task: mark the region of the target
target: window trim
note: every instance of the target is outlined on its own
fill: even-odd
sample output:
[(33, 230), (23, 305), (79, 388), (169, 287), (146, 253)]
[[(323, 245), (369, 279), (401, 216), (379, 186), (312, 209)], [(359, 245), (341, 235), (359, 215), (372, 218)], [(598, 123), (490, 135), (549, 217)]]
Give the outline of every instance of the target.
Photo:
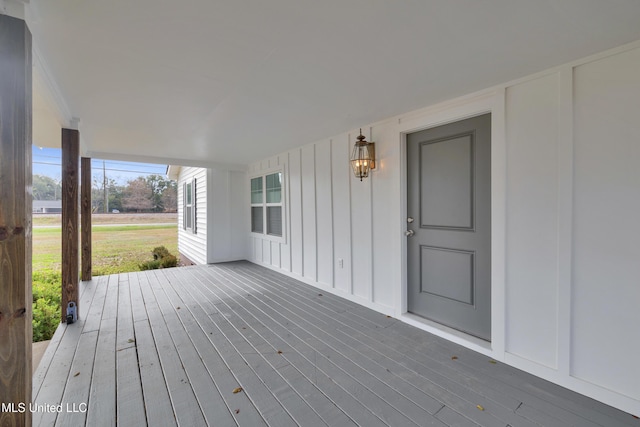
[[(249, 211), (249, 229), (252, 237), (279, 243), (287, 243), (288, 218), (286, 206), (287, 200), (286, 171), (284, 165), (283, 166), (261, 170), (249, 175), (248, 183)], [(279, 203), (267, 203), (266, 180), (266, 176), (271, 175), (277, 173), (282, 173), (281, 188), (281, 198)], [(282, 236), (268, 234), (267, 207), (281, 207), (282, 221)], [(252, 231), (252, 225), (251, 209), (254, 207), (262, 207), (263, 225), (263, 232), (256, 232)], [(256, 178), (262, 178), (262, 203), (252, 203), (251, 198), (251, 181)]]

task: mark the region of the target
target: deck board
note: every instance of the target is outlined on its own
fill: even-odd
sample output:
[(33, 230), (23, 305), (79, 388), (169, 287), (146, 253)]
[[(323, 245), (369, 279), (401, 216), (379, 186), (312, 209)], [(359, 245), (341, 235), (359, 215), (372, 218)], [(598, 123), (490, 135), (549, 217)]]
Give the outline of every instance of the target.
[(87, 406), (88, 412), (35, 412), (33, 425), (88, 426), (142, 425), (159, 426), (391, 426), (532, 427), (537, 426), (640, 427), (640, 421), (627, 414), (503, 364), (490, 362), (489, 358), (354, 303), (246, 261), (208, 266), (199, 266), (106, 276), (81, 283), (80, 307), (88, 308), (76, 324), (59, 327), (34, 377), (35, 404)]
[[(188, 281), (182, 283), (187, 291), (183, 293), (183, 298), (190, 302), (190, 307), (204, 331), (209, 331), (210, 341), (238, 380), (233, 389), (229, 390), (232, 395), (235, 389), (240, 387), (244, 390), (240, 393), (246, 394), (253, 403), (263, 419), (272, 425), (296, 425), (290, 415), (272, 394), (243, 357), (238, 347), (242, 348), (243, 341), (235, 339), (235, 346), (225, 333), (226, 328), (226, 320), (222, 317), (214, 303), (205, 297), (197, 299), (199, 289), (190, 287)], [(244, 347), (244, 351), (248, 352), (248, 347)], [(232, 339), (237, 338), (235, 333)]]
[[(190, 383), (184, 366), (170, 334), (152, 288), (154, 279), (150, 278), (147, 282), (141, 285), (143, 295), (156, 346), (175, 416), (178, 424), (194, 426), (202, 426), (207, 425)], [(153, 393), (153, 390), (148, 390), (146, 394)]]
[[(408, 416), (412, 415), (411, 410), (415, 408), (407, 405), (410, 401), (406, 394), (410, 394), (415, 400), (427, 399), (423, 406), (431, 406), (433, 414), (444, 406), (426, 394), (422, 394), (416, 389), (407, 388), (395, 375), (378, 365), (376, 370), (376, 365), (366, 360), (364, 355), (349, 351), (348, 345), (337, 344), (332, 348), (319, 341), (315, 341), (314, 347), (323, 354), (331, 354), (334, 363), (338, 360), (342, 362), (344, 371), (352, 372), (360, 370), (360, 380), (364, 379), (369, 386), (369, 390), (375, 390), (379, 394), (384, 393), (385, 387), (372, 382), (371, 374), (379, 375), (384, 380), (385, 384), (395, 384), (396, 401), (391, 404)], [(304, 311), (301, 316), (294, 314), (296, 307), (280, 305), (279, 311), (290, 310), (286, 317), (290, 319), (295, 319), (298, 325), (304, 325), (303, 334), (307, 331), (315, 331), (317, 337), (321, 337), (326, 342), (332, 341), (332, 336), (304, 319)], [(467, 413), (485, 421), (480, 424), (489, 426), (498, 425), (502, 423), (487, 412), (478, 412), (476, 404), (485, 403), (479, 395), (473, 403), (469, 402), (467, 406)], [(414, 422), (424, 422), (429, 419), (429, 414), (413, 412)], [(448, 392), (445, 388), (436, 389), (436, 394), (441, 397)], [(367, 367), (368, 378), (363, 375), (359, 363)], [(343, 357), (334, 350), (340, 348), (350, 356)], [(450, 400), (455, 403), (463, 401), (454, 395)], [(278, 305), (271, 302), (265, 306), (267, 310), (271, 310), (270, 305)], [(532, 426), (533, 424), (521, 420), (522, 425)], [(359, 362), (349, 365), (349, 358)], [(510, 417), (508, 412), (504, 416), (506, 423)], [(400, 393), (397, 389), (402, 389), (405, 394)], [(410, 374), (409, 378), (418, 374), (414, 373)], [(390, 396), (387, 391), (386, 396)], [(410, 390), (415, 392), (411, 394)]]
[[(491, 426), (515, 421), (511, 411), (488, 411), (478, 412), (477, 408), (478, 404), (488, 409), (490, 405), (482, 395), (473, 395), (462, 387), (434, 371), (432, 375), (439, 375), (441, 384), (434, 384), (430, 390), (428, 386), (422, 388), (422, 397), (420, 391), (417, 387), (409, 388), (404, 385), (410, 385), (394, 374), (387, 367), (394, 360), (390, 359), (386, 361), (369, 357), (374, 355), (376, 343), (365, 351), (360, 352), (352, 351), (348, 347), (359, 341), (350, 339), (339, 342), (329, 333), (317, 326), (320, 322), (311, 323), (304, 319), (308, 316), (307, 311), (302, 311), (294, 305), (280, 300), (278, 304), (273, 296), (273, 302), (268, 304), (277, 306), (283, 311), (288, 309), (287, 318), (295, 318), (299, 325), (304, 325), (304, 331), (314, 331), (316, 337), (328, 344), (333, 344), (332, 348), (322, 344), (316, 344), (317, 349), (325, 354), (336, 354), (335, 349), (341, 349), (346, 355), (343, 360), (355, 360), (367, 368), (368, 374), (378, 376), (387, 384), (395, 384), (395, 390), (402, 399), (393, 406), (403, 410), (404, 414), (410, 414), (410, 409), (401, 404), (408, 401), (410, 396), (418, 402), (420, 398), (428, 400), (422, 402), (424, 406), (431, 405), (431, 413), (435, 413), (441, 409), (443, 405), (428, 394), (436, 395), (445, 403), (449, 402), (467, 415), (476, 418), (481, 425)], [(402, 372), (396, 363), (392, 371), (404, 373), (407, 380), (417, 385), (427, 386), (429, 382), (428, 378), (419, 379), (413, 378), (419, 374), (420, 369), (409, 372)], [(322, 319), (327, 328), (331, 331), (331, 326), (337, 327), (341, 325), (329, 318)], [(517, 420), (524, 426), (533, 427), (535, 424), (522, 420)], [(405, 358), (400, 351), (394, 356), (401, 359)], [(357, 366), (346, 368), (350, 371), (361, 369)], [(424, 419), (424, 414), (416, 414), (418, 419)], [(372, 389), (381, 390), (380, 386), (373, 385)], [(463, 406), (464, 400), (462, 396), (466, 397), (467, 404)], [(499, 420), (492, 416), (498, 416)]]
[[(278, 306), (277, 310), (264, 303), (264, 295), (260, 298), (244, 297), (245, 293), (236, 292), (236, 296), (239, 300), (229, 307), (235, 312), (245, 312), (249, 315), (253, 315), (256, 320), (266, 325), (270, 325), (272, 334), (281, 336), (277, 331), (287, 331), (284, 325), (293, 320), (299, 327), (293, 333), (298, 340), (306, 345), (304, 348), (316, 355), (315, 362), (327, 375), (333, 378), (338, 377), (352, 393), (355, 387), (360, 390), (362, 396), (370, 405), (374, 406), (380, 417), (392, 424), (408, 424), (412, 421), (416, 423), (424, 422), (430, 418), (430, 414), (422, 408), (391, 389), (388, 384), (376, 378), (353, 361), (347, 358), (317, 339), (307, 331), (316, 327), (299, 317), (289, 316), (292, 312), (283, 306)], [(226, 276), (223, 279), (220, 275), (218, 285), (227, 291), (226, 295), (231, 298), (234, 291), (225, 284), (232, 277)], [(255, 288), (245, 288), (239, 283), (234, 284), (247, 292), (255, 291)], [(281, 312), (288, 312), (285, 317)], [(287, 333), (292, 333), (290, 327)], [(437, 405), (438, 410), (442, 405)]]
[[(102, 298), (102, 304), (99, 299), (92, 302), (92, 307), (102, 305), (101, 315), (98, 328), (98, 339), (95, 351), (89, 402), (88, 401), (87, 425), (96, 425), (96, 423), (107, 427), (116, 425), (116, 338), (117, 316), (118, 275), (104, 277), (104, 281), (96, 284), (102, 288), (96, 291), (96, 295)], [(89, 320), (91, 329), (93, 329), (93, 319)]]

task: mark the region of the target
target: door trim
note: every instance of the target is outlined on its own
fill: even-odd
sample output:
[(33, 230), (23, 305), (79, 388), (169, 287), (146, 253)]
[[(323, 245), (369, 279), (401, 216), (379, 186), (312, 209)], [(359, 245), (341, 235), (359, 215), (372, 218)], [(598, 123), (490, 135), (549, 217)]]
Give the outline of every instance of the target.
[[(400, 118), (398, 124), (400, 152), (400, 168), (401, 246), (401, 285), (396, 298), (396, 313), (405, 322), (434, 334), (502, 361), (505, 356), (505, 308), (506, 230), (506, 168), (505, 109), (505, 89), (497, 89), (491, 91), (441, 104), (420, 111), (407, 117)], [(491, 274), (491, 330), (492, 342), (487, 342), (454, 329), (420, 317), (407, 312), (407, 247), (404, 232), (407, 228), (407, 134), (477, 116), (486, 113), (491, 113), (491, 255), (492, 259)]]

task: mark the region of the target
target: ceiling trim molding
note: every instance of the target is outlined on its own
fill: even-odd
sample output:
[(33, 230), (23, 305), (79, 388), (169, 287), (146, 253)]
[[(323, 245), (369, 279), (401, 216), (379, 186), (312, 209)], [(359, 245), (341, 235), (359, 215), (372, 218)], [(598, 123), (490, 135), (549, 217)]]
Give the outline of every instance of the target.
[(219, 170), (234, 171), (239, 171), (244, 172), (248, 171), (248, 165), (236, 164), (217, 162), (211, 162), (204, 160), (183, 159), (162, 157), (139, 155), (131, 155), (115, 153), (102, 152), (91, 150), (87, 151), (87, 156), (96, 159), (114, 160), (149, 163), (173, 165), (174, 166), (187, 166), (207, 168), (211, 168)]
[(33, 49), (33, 64), (34, 70), (38, 75), (44, 87), (39, 88), (43, 90), (42, 95), (52, 108), (58, 119), (62, 127), (71, 127), (75, 120), (80, 120), (73, 116), (64, 97), (40, 51), (34, 40)]

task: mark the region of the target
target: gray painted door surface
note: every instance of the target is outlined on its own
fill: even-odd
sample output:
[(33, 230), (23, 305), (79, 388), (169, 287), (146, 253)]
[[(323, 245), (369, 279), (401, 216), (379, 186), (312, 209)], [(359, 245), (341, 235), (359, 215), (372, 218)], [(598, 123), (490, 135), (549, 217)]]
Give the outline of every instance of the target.
[(486, 340), (491, 339), (491, 114), (479, 116), (407, 135), (408, 229), (415, 233), (407, 237), (408, 253), (408, 311), (418, 315)]

